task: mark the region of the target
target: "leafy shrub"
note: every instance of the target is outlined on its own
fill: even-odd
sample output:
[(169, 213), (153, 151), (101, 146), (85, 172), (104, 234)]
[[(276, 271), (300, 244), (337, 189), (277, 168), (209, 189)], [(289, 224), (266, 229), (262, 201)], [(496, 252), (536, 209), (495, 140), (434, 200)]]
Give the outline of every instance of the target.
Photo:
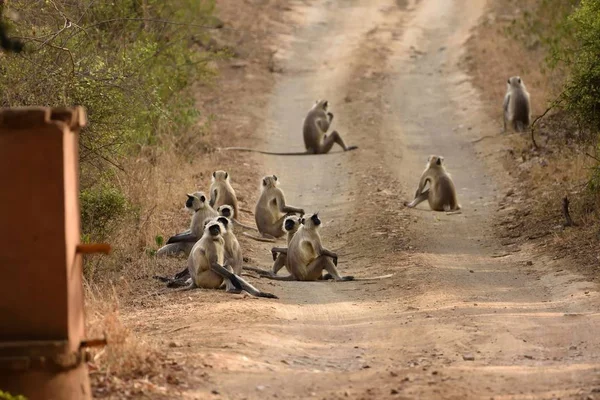
[(101, 239), (109, 235), (127, 213), (130, 209), (128, 202), (124, 195), (117, 188), (106, 185), (98, 186), (89, 189), (85, 189), (80, 192), (80, 201), (82, 225), (83, 229), (84, 241), (88, 241), (92, 239)]
[(124, 168), (125, 160), (137, 155), (144, 147), (161, 145), (161, 135), (183, 135), (200, 137), (202, 127), (198, 123), (199, 112), (195, 108), (193, 93), (189, 88), (192, 82), (210, 79), (214, 72), (208, 64), (221, 55), (196, 45), (209, 39), (210, 28), (222, 24), (212, 15), (215, 5), (214, 0), (130, 0), (108, 1), (68, 0), (13, 0), (0, 3), (0, 11), (9, 28), (9, 33), (25, 43), (25, 52), (3, 57), (0, 66), (0, 107), (33, 105), (52, 106), (84, 105), (87, 109), (89, 124), (81, 133), (80, 146), (83, 228), (84, 234), (101, 237), (109, 233), (126, 208), (127, 200), (113, 187), (118, 175)]
[(563, 108), (573, 116), (583, 130), (585, 140), (597, 140), (600, 127), (600, 0), (582, 0), (579, 5), (568, 18), (565, 23), (565, 31), (569, 32), (567, 39), (558, 41), (551, 54), (552, 65), (564, 65), (569, 74), (560, 99)]
[(27, 398), (21, 395), (11, 395), (10, 393), (0, 390), (0, 400), (27, 400)]

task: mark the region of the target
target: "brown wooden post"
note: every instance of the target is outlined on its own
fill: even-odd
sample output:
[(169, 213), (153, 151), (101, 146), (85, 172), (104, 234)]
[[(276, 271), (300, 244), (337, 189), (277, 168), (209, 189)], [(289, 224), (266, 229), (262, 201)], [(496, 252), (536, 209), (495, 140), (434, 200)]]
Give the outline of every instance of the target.
[(30, 400), (43, 399), (90, 399), (91, 395), (84, 350), (81, 346), (84, 337), (84, 308), (81, 255), (76, 254), (80, 239), (80, 223), (78, 193), (78, 132), (86, 123), (86, 112), (80, 107), (59, 109), (38, 107), (0, 109), (0, 246), (0, 383), (0, 389), (15, 395), (22, 394)]

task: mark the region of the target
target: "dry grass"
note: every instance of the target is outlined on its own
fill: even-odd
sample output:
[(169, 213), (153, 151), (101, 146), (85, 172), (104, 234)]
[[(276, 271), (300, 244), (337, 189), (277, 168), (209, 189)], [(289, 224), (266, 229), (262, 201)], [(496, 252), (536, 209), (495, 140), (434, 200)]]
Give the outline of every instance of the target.
[[(595, 279), (599, 259), (597, 252), (598, 234), (600, 230), (600, 199), (589, 192), (586, 185), (590, 176), (590, 169), (596, 162), (584, 153), (593, 154), (593, 149), (578, 145), (571, 135), (573, 130), (561, 113), (549, 113), (548, 117), (540, 121), (536, 129), (536, 140), (540, 148), (535, 149), (528, 134), (522, 135), (514, 134), (504, 139), (511, 149), (501, 159), (509, 173), (517, 178), (518, 183), (514, 194), (505, 198), (505, 206), (511, 206), (515, 209), (510, 217), (519, 226), (503, 223), (502, 227), (511, 226), (511, 233), (503, 233), (519, 242), (536, 240), (539, 246), (552, 252), (557, 257), (571, 256), (579, 261), (577, 269)], [(491, 2), (487, 14), (468, 43), (468, 53), (464, 60), (466, 68), (473, 78), (474, 85), (478, 87), (489, 115), (502, 124), (502, 101), (505, 90), (505, 81), (511, 75), (521, 75), (531, 94), (534, 118), (544, 112), (560, 91), (564, 77), (560, 71), (551, 72), (544, 67), (545, 51), (528, 32), (519, 32), (516, 38), (506, 32), (515, 20), (520, 20), (525, 12), (532, 12), (540, 4), (540, 0), (502, 0)], [(573, 228), (562, 228), (561, 200), (567, 195), (571, 202), (571, 215), (579, 225)], [(490, 75), (497, 84), (490, 86)]]

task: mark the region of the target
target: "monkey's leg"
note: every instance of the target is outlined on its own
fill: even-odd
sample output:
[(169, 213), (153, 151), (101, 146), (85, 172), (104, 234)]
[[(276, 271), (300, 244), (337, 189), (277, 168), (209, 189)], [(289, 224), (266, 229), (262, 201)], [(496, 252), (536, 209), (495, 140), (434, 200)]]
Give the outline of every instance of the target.
[(163, 246), (156, 252), (156, 257), (167, 256), (175, 256), (179, 254), (179, 253), (183, 253), (187, 256), (193, 247), (193, 243), (171, 243)]
[(322, 146), (318, 149), (317, 154), (325, 154), (329, 152), (335, 143), (336, 143), (342, 147), (344, 151), (348, 151), (353, 150), (357, 148), (357, 146), (346, 146), (341, 136), (338, 132), (334, 130), (329, 135), (325, 135), (324, 140)]
[(411, 202), (409, 204), (405, 205), (410, 208), (415, 207), (422, 202), (428, 199), (429, 193), (429, 189), (428, 189), (424, 191)]
[(181, 279), (189, 277), (190, 275), (188, 267), (184, 267), (186, 268), (175, 274), (174, 278), (177, 279)]
[[(225, 288), (226, 292), (231, 293), (238, 294), (242, 292), (242, 289), (240, 285), (236, 286), (230, 279), (225, 278), (224, 280)], [(233, 270), (231, 266), (227, 265), (223, 267), (233, 274)]]
[(281, 270), (286, 264), (287, 260), (287, 255), (282, 253), (280, 253), (276, 258), (276, 259), (273, 266), (273, 275), (276, 275), (280, 269)]
[(352, 276), (341, 276), (337, 270), (332, 260), (329, 256), (322, 255), (318, 257), (307, 266), (308, 276), (314, 276), (318, 279), (323, 279), (322, 273), (325, 269), (331, 276), (334, 280), (339, 281), (350, 281), (355, 278)]

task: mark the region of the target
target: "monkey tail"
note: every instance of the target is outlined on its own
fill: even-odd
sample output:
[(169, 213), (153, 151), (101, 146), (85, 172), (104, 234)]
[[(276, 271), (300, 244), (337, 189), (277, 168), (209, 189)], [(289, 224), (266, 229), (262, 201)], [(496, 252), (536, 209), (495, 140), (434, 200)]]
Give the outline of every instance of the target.
[(367, 281), (380, 280), (387, 279), (393, 276), (394, 275), (393, 273), (391, 274), (373, 277), (357, 278), (356, 277), (352, 280), (355, 281)]
[(270, 293), (263, 292), (253, 286), (248, 282), (239, 276), (233, 273), (226, 268), (220, 265), (216, 264), (211, 266), (211, 270), (218, 274), (224, 278), (229, 280), (238, 290), (244, 290), (252, 295), (257, 297), (272, 298), (277, 299), (278, 297)]
[(274, 152), (266, 151), (255, 149), (243, 147), (228, 147), (224, 148), (218, 148), (218, 150), (241, 151), (252, 152), (256, 152), (262, 154), (271, 155), (290, 156), (294, 156), (307, 155), (311, 154), (306, 151), (302, 152)]
[(246, 232), (242, 232), (243, 235), (248, 237), (257, 241), (273, 243), (276, 242), (274, 239), (267, 238), (254, 236)]
[(258, 229), (248, 225), (246, 225), (242, 223), (236, 219), (233, 219), (233, 222), (241, 227), (245, 229), (253, 230), (254, 231), (258, 231)]

